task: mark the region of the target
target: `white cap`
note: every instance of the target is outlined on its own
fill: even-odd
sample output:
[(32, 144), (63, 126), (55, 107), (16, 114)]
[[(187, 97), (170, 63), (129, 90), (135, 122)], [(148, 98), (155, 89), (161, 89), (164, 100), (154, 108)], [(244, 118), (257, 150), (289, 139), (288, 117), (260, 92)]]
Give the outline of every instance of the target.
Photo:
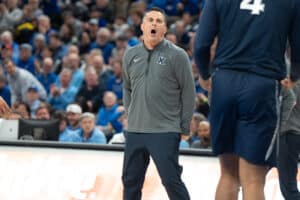
[(83, 113), (82, 112), (82, 110), (80, 106), (76, 104), (69, 104), (66, 109), (67, 114), (69, 112), (79, 114)]

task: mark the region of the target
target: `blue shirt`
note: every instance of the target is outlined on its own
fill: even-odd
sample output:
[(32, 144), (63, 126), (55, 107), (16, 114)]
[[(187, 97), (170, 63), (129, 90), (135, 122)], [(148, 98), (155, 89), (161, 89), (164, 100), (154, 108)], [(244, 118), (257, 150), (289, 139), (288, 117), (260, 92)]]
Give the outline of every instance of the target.
[(106, 89), (109, 91), (111, 91), (115, 93), (117, 97), (118, 100), (122, 100), (123, 94), (123, 80), (121, 79), (117, 79), (116, 76), (112, 75), (107, 81), (106, 85)]
[(286, 77), (286, 69), (284, 57), (287, 42), (287, 38), (289, 38), (291, 49), (291, 76), (292, 80), (297, 80), (300, 76), (300, 0), (262, 0), (259, 5), (254, 5), (254, 1), (240, 0), (211, 0), (206, 2), (200, 18), (199, 25), (195, 38), (194, 49), (195, 61), (199, 69), (200, 73), (205, 80), (209, 78), (211, 74), (209, 70), (210, 60), (210, 47), (214, 40), (215, 36), (218, 36), (218, 43), (213, 64), (213, 68), (220, 68), (251, 72), (256, 74), (275, 79), (280, 80)]
[(18, 59), (17, 63), (16, 63), (18, 67), (22, 68), (30, 72), (34, 75), (35, 75), (35, 66), (34, 64), (35, 58), (34, 56), (30, 56), (28, 60), (24, 60)]
[(70, 85), (64, 92), (57, 96), (52, 96), (50, 93), (48, 100), (48, 101), (52, 106), (54, 109), (61, 110), (65, 110), (68, 104), (73, 103), (73, 102), (78, 91), (78, 89)]
[[(79, 90), (82, 85), (82, 83), (84, 79), (84, 71), (82, 69), (78, 69), (74, 71), (73, 70), (72, 77), (70, 84), (71, 85), (77, 89), (77, 91)], [(60, 74), (56, 80), (55, 85), (58, 87), (60, 87)]]
[(47, 94), (51, 93), (50, 92), (50, 86), (55, 83), (57, 79), (57, 75), (55, 73), (52, 73), (48, 74), (41, 74), (37, 75), (37, 78), (42, 84), (46, 90)]
[(117, 108), (119, 107), (116, 103), (114, 106), (108, 109), (104, 107), (102, 107), (100, 108), (98, 113), (97, 118), (98, 119), (96, 123), (97, 125), (106, 126), (110, 123), (112, 123), (111, 124), (117, 133), (120, 132), (122, 132), (122, 127), (123, 127), (121, 122), (117, 120), (121, 117), (122, 113), (121, 112), (117, 112)]
[(82, 129), (79, 129), (75, 131), (68, 131), (65, 133), (61, 134), (59, 141), (64, 142), (71, 142), (88, 143), (101, 144), (105, 144), (107, 143), (106, 138), (103, 132), (102, 132), (96, 128), (95, 127), (91, 134), (89, 138), (84, 138)]
[(84, 138), (83, 134), (83, 130), (82, 129), (79, 131), (79, 135), (78, 142), (89, 143), (101, 144), (105, 144), (107, 143), (106, 138), (103, 132), (96, 128), (94, 128), (94, 129), (91, 133), (90, 137), (88, 138)]
[(69, 127), (66, 127), (64, 131), (59, 135), (59, 141), (62, 142), (75, 142), (75, 138), (78, 137), (78, 133), (80, 130), (79, 126), (78, 128), (72, 128), (71, 126), (67, 126)]
[(179, 148), (182, 149), (189, 148), (190, 147), (189, 143), (185, 140), (181, 140), (179, 144)]

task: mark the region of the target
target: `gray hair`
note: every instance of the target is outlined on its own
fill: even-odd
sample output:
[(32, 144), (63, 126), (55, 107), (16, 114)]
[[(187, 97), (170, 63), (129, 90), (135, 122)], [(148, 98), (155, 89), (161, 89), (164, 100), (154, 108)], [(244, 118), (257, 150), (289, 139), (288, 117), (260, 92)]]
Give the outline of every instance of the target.
[(96, 119), (94, 114), (90, 112), (87, 112), (83, 113), (80, 117), (80, 121), (81, 121), (86, 118), (89, 118), (94, 120), (95, 122)]

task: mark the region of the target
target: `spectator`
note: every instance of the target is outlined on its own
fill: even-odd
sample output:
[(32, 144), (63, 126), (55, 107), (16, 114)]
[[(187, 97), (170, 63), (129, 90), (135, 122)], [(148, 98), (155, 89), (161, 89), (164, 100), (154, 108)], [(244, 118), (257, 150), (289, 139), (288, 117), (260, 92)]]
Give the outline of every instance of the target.
[[(79, 55), (79, 47), (78, 49), (77, 45), (71, 44), (68, 46), (68, 56), (71, 56), (69, 55), (74, 54)], [(81, 64), (80, 68), (83, 68)], [(79, 61), (80, 63), (80, 59), (79, 57)]]
[(123, 89), (122, 69), (122, 64), (120, 60), (115, 60), (112, 65), (114, 74), (109, 77), (106, 84), (106, 88), (109, 92), (110, 91), (114, 92), (117, 97), (118, 103), (120, 104), (122, 103), (123, 91), (122, 93)]
[(211, 148), (210, 135), (210, 123), (207, 121), (201, 121), (200, 123), (199, 121), (198, 129), (197, 133), (199, 140), (194, 141), (191, 146), (193, 148)]
[(57, 76), (53, 71), (53, 59), (50, 57), (46, 57), (48, 58), (44, 58), (42, 65), (40, 72), (41, 70), (41, 72), (37, 74), (37, 78), (41, 83), (44, 87), (45, 88), (48, 95), (50, 94), (50, 90), (51, 86), (52, 85), (56, 82), (57, 78)]
[(109, 139), (114, 134), (112, 133), (117, 133), (122, 132), (122, 128), (123, 128), (120, 118), (124, 112), (125, 111), (123, 106), (119, 106), (117, 102), (117, 98), (115, 94), (112, 92), (106, 92), (103, 99), (104, 105), (99, 109), (97, 117), (97, 121), (96, 123), (99, 127), (107, 136)]
[(90, 47), (91, 39), (89, 33), (86, 31), (84, 31), (79, 37), (78, 41), (79, 43), (79, 47), (80, 55), (84, 55), (88, 53), (90, 49)]
[(113, 48), (112, 53), (111, 60), (117, 59), (121, 60), (123, 57), (125, 51), (128, 46), (128, 40), (126, 36), (125, 35), (121, 35), (116, 38), (116, 46)]
[(96, 128), (95, 125), (95, 116), (93, 113), (85, 112), (87, 113), (83, 113), (80, 118), (80, 125), (81, 129), (79, 132), (79, 140), (78, 142), (90, 143), (101, 144), (106, 144), (106, 138), (103, 132)]
[(78, 90), (78, 89), (70, 84), (71, 82), (72, 72), (70, 69), (66, 68), (65, 68), (61, 71), (60, 76), (60, 82), (59, 86), (52, 85), (50, 88), (50, 94), (48, 100), (48, 101), (54, 109), (61, 110), (66, 110), (64, 109), (68, 106), (67, 105), (73, 102)]
[(182, 20), (177, 20), (174, 25), (171, 25), (170, 30), (171, 31), (176, 35), (177, 41), (177, 45), (185, 49), (187, 48), (189, 44), (190, 38), (189, 32), (187, 30), (187, 26), (183, 20), (181, 19)]
[(134, 30), (134, 34), (136, 37), (140, 37), (142, 34), (141, 28), (140, 28), (142, 21), (143, 13), (139, 10), (134, 9), (130, 11), (129, 16), (129, 23), (133, 29)]
[(95, 69), (98, 75), (99, 79), (99, 83), (100, 87), (106, 88), (106, 85), (107, 81), (112, 74), (112, 73), (109, 69), (105, 67), (103, 61), (103, 57), (100, 55), (96, 55), (91, 58), (91, 65), (94, 66)]
[(29, 7), (30, 12), (34, 14), (33, 15), (34, 17), (38, 17), (42, 15), (43, 13), (43, 11), (39, 8), (40, 4), (40, 0), (28, 0), (28, 4), (27, 4)]
[(103, 104), (103, 99), (105, 88), (99, 86), (98, 79), (98, 75), (94, 67), (90, 66), (85, 69), (85, 84), (82, 85), (75, 99), (75, 100), (82, 108), (84, 112), (97, 112), (99, 109)]
[(72, 12), (73, 11), (65, 11), (63, 14), (64, 24), (59, 28), (62, 28), (62, 26), (67, 26), (71, 31), (72, 32), (74, 33), (74, 36), (78, 37), (82, 32), (83, 31), (82, 28), (82, 22), (78, 19), (76, 18)]
[(52, 24), (54, 28), (59, 28), (62, 19), (61, 14), (61, 9), (59, 5), (59, 1), (55, 0), (49, 0), (47, 1), (41, 1), (41, 6), (43, 9), (44, 14), (50, 17)]
[(199, 123), (202, 121), (206, 120), (206, 118), (203, 114), (199, 113), (195, 113), (197, 112), (193, 113), (192, 119), (190, 125), (190, 131), (189, 138), (188, 140), (190, 145), (194, 142), (200, 140), (199, 136), (198, 138), (198, 133)]
[(116, 22), (116, 20), (120, 17), (124, 18), (125, 22), (126, 22), (125, 16), (127, 16), (128, 6), (129, 8), (130, 1), (124, 0), (114, 0), (116, 1), (111, 1), (111, 4), (114, 9), (114, 13), (118, 15), (115, 16), (114, 22)]
[(20, 52), (19, 59), (17, 61), (17, 66), (30, 72), (34, 75), (36, 74), (35, 63), (35, 58), (32, 54), (32, 46), (30, 44), (26, 43), (23, 43), (25, 44), (20, 45)]
[(96, 42), (97, 37), (97, 33), (99, 29), (98, 23), (98, 19), (94, 18), (91, 18), (88, 23), (87, 27), (87, 31), (88, 31), (91, 42)]
[(140, 42), (139, 39), (135, 34), (135, 29), (133, 27), (129, 27), (128, 29), (127, 27), (125, 34), (128, 39), (128, 45), (131, 47), (136, 45)]
[(2, 44), (1, 47), (1, 59), (2, 61), (8, 59), (10, 59), (15, 63), (18, 61), (14, 59), (13, 56), (13, 47), (11, 45), (7, 44)]
[(115, 19), (113, 24), (114, 32), (114, 38), (118, 38), (120, 36), (125, 35), (125, 33), (126, 29), (130, 26), (126, 23), (126, 18), (121, 15), (118, 15)]
[[(67, 61), (66, 66), (71, 70), (72, 74), (70, 85), (71, 85), (77, 89), (77, 92), (81, 86), (84, 79), (84, 73), (82, 69), (81, 68), (81, 64), (79, 55), (75, 53), (69, 53), (71, 54), (67, 55)], [(60, 78), (60, 76), (59, 75), (56, 84), (58, 86), (59, 86)]]
[(11, 106), (11, 93), (6, 81), (6, 79), (4, 75), (5, 74), (0, 74), (0, 95), (5, 101), (8, 105), (9, 106)]
[(23, 14), (21, 9), (17, 7), (18, 1), (18, 0), (9, 0), (0, 3), (0, 31), (10, 29), (8, 30), (12, 30), (16, 24), (20, 22), (21, 19)]
[[(12, 58), (14, 62), (15, 61), (18, 59), (19, 55), (19, 45), (15, 42), (14, 42), (12, 33), (11, 32), (6, 30), (6, 31), (3, 32), (0, 37), (2, 46), (3, 47), (10, 48), (8, 49), (12, 50), (11, 54), (9, 58)], [(5, 59), (7, 58), (6, 56)]]
[[(68, 120), (64, 111), (63, 111), (57, 110), (59, 111), (55, 111), (53, 114), (53, 119), (58, 119), (59, 121), (59, 131), (60, 135), (66, 130), (67, 126), (67, 124)], [(61, 136), (58, 137), (61, 138)]]
[(51, 32), (49, 35), (49, 47), (50, 49), (53, 53), (53, 57), (55, 65), (57, 65), (57, 63), (60, 63), (65, 55), (67, 54), (67, 47), (63, 42), (59, 34), (60, 33), (55, 32)]
[(115, 134), (113, 136), (109, 141), (109, 144), (125, 144), (125, 135), (124, 133), (126, 129), (127, 131), (127, 118), (125, 113), (123, 113), (123, 114), (119, 119), (123, 126), (123, 131)]
[(49, 45), (49, 38), (51, 33), (55, 31), (55, 30), (51, 28), (51, 22), (49, 17), (45, 15), (42, 15), (38, 17), (38, 33), (36, 34), (43, 34), (45, 37), (47, 45), (48, 43)]
[(50, 120), (51, 118), (50, 109), (50, 105), (44, 104), (40, 104), (40, 105), (35, 111), (35, 118), (41, 120)]
[(80, 106), (76, 104), (69, 104), (66, 109), (67, 119), (68, 121), (68, 125), (62, 133), (61, 133), (59, 137), (59, 141), (66, 142), (71, 142), (73, 141), (69, 139), (75, 134), (77, 134), (80, 128), (79, 121), (80, 121), (80, 117), (82, 113), (82, 110)]
[(34, 85), (38, 88), (38, 92), (41, 99), (46, 99), (47, 96), (46, 91), (40, 82), (29, 72), (23, 69), (18, 68), (12, 61), (8, 59), (4, 61), (4, 65), (6, 70), (8, 74), (8, 81), (11, 91), (11, 101), (12, 105), (18, 102), (27, 102), (27, 99), (26, 94), (30, 86)]
[(43, 59), (42, 57), (42, 53), (44, 49), (46, 46), (46, 39), (44, 35), (40, 33), (38, 33), (34, 35), (33, 44), (33, 54), (36, 58), (37, 59), (38, 59), (41, 63)]
[(107, 64), (109, 63), (109, 59), (111, 55), (112, 51), (112, 50), (114, 47), (110, 42), (111, 33), (109, 29), (104, 27), (103, 27), (99, 29), (97, 33), (97, 37), (95, 42), (91, 44), (91, 49), (97, 48), (101, 50), (102, 52), (105, 64)]
[(63, 42), (68, 45), (77, 40), (77, 38), (78, 37), (74, 36), (74, 31), (72, 27), (73, 26), (71, 26), (67, 24), (64, 24), (60, 27), (59, 34)]
[(13, 108), (13, 112), (21, 114), (22, 118), (29, 119), (30, 119), (30, 112), (31, 114), (30, 108), (27, 103), (23, 102), (19, 102), (17, 103), (12, 106)]
[(96, 7), (99, 12), (100, 16), (99, 17), (100, 19), (99, 24), (102, 26), (104, 26), (109, 23), (110, 24), (112, 24), (115, 16), (109, 0), (96, 0)]
[(39, 97), (38, 88), (37, 86), (33, 85), (31, 87), (30, 85), (27, 91), (27, 103), (30, 108), (30, 117), (32, 118), (36, 118), (36, 115), (35, 115), (37, 108), (39, 108), (42, 102), (41, 101)]
[(174, 44), (177, 45), (177, 38), (175, 33), (170, 31), (166, 33), (166, 39), (170, 41)]
[(181, 10), (180, 8), (182, 7), (180, 0), (171, 0), (173, 1), (167, 0), (152, 0), (148, 7), (158, 7), (164, 10), (166, 14), (168, 17), (168, 24), (175, 20), (179, 18), (179, 14)]

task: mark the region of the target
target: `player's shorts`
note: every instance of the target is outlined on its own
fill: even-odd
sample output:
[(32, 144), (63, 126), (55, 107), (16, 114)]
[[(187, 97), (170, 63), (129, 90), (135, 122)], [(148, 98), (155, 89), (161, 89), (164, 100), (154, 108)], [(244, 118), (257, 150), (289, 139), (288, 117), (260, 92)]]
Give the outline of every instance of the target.
[(217, 155), (225, 153), (232, 153), (237, 155), (254, 164), (263, 165), (274, 166), (276, 161), (275, 148), (268, 160), (264, 160), (274, 134), (277, 123), (278, 107), (278, 101), (280, 86), (277, 80), (257, 75), (253, 73), (222, 69), (217, 69), (212, 77), (212, 90), (210, 115), (211, 129), (211, 133), (213, 152)]

